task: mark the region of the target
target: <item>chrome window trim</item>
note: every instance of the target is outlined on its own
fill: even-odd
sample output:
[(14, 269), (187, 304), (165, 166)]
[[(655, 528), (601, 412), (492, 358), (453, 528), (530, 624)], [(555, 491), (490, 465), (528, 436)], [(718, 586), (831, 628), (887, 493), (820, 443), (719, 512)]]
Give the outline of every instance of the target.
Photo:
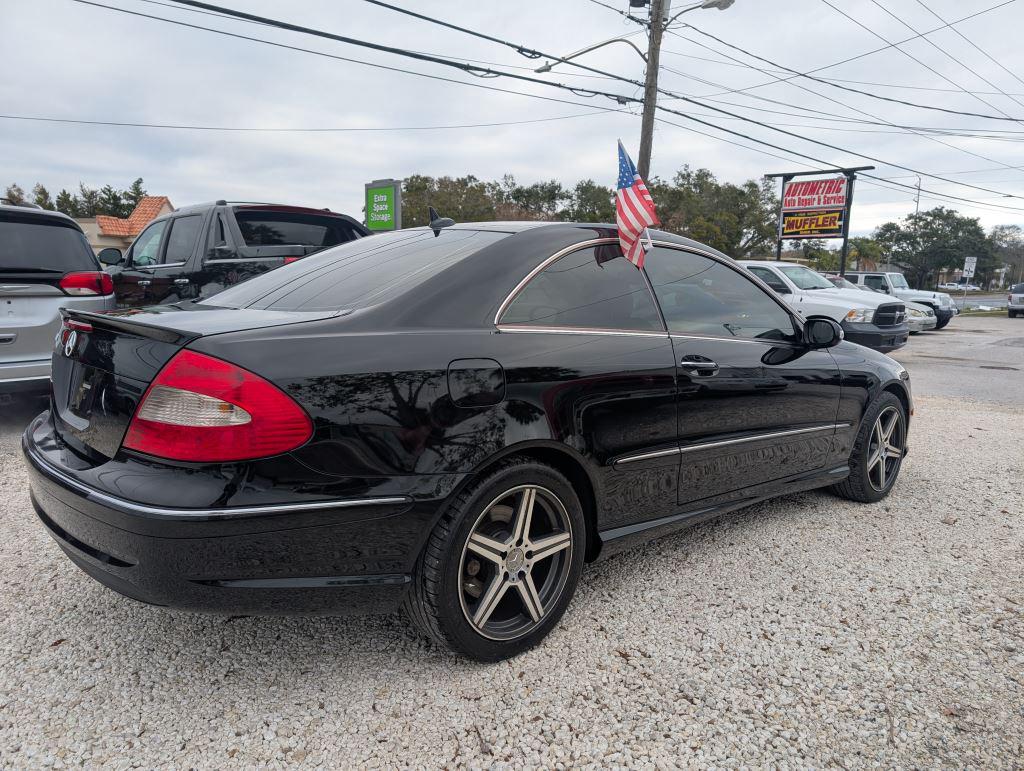
[(187, 265), (187, 261), (180, 261), (182, 262), (168, 263), (163, 263), (149, 266), (145, 266), (145, 267), (156, 270), (167, 268), (179, 267)]
[[(533, 278), (554, 262), (566, 255), (583, 248), (619, 242), (617, 237), (604, 237), (579, 242), (560, 250), (544, 260), (529, 272), (513, 289), (500, 304), (493, 321), (499, 331), (520, 332), (529, 330), (519, 328), (527, 325), (502, 324), (500, 319), (517, 296)], [(733, 269), (749, 280), (775, 302), (791, 318), (798, 333), (803, 331), (802, 319), (789, 308), (763, 281), (752, 274), (736, 261), (727, 262), (719, 255), (708, 250), (697, 247), (664, 240), (651, 240), (652, 245), (700, 255)], [(531, 331), (543, 330), (549, 333), (557, 333), (582, 334), (582, 331), (571, 332), (577, 328), (551, 327), (535, 327)], [(645, 271), (643, 271), (647, 286), (659, 315), (665, 321), (660, 304)], [(736, 339), (734, 338), (702, 338), (682, 333), (673, 335), (666, 325), (666, 334), (697, 339)], [(620, 330), (624, 333), (650, 335), (654, 333)], [(605, 330), (603, 334), (611, 334), (614, 330)], [(775, 341), (784, 344), (790, 341)]]
[(777, 438), (831, 430), (834, 431), (843, 428), (848, 428), (852, 425), (848, 423), (837, 423), (805, 428), (763, 433), (751, 436), (733, 439), (702, 442), (671, 449), (625, 456), (613, 461), (611, 465), (616, 466), (649, 459), (677, 454), (681, 455), (691, 452)]
[(72, 478), (51, 465), (27, 444), (23, 444), (26, 454), (39, 471), (54, 480), (82, 494), (88, 499), (130, 514), (139, 514), (164, 519), (228, 519), (253, 515), (287, 513), (300, 511), (384, 505), (398, 505), (411, 503), (412, 499), (407, 496), (395, 496), (357, 499), (340, 499), (336, 500), (250, 506), (197, 509), (178, 509), (146, 505), (124, 499), (98, 491)]
[(723, 336), (719, 337), (707, 335), (693, 335), (682, 333), (670, 333), (670, 337), (674, 340), (677, 339), (684, 340), (688, 339), (695, 340), (701, 340), (719, 342), (744, 343), (751, 343), (765, 345), (772, 347), (803, 347), (798, 343), (793, 341), (783, 340), (776, 340), (752, 338), (727, 337)]
[(519, 325), (503, 324), (497, 326), (498, 332), (519, 333), (561, 334), (592, 335), (656, 338), (664, 339), (668, 337), (668, 332), (640, 331), (569, 327), (538, 327)]

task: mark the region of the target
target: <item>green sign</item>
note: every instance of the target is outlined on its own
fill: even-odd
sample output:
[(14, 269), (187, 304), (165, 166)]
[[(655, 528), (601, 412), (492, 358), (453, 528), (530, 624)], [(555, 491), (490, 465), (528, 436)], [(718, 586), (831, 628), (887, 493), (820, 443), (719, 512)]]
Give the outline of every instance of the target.
[(366, 226), (372, 231), (387, 231), (399, 229), (401, 225), (401, 182), (396, 180), (379, 180), (365, 185), (365, 200)]

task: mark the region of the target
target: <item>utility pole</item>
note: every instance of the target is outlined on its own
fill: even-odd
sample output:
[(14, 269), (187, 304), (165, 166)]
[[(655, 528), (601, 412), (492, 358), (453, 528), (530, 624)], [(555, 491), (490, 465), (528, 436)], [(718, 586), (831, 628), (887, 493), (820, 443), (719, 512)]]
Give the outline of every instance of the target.
[(645, 182), (649, 182), (648, 176), (652, 151), (654, 127), (657, 103), (659, 69), (660, 65), (660, 50), (664, 27), (664, 0), (651, 0), (646, 76), (644, 96), (638, 173)]

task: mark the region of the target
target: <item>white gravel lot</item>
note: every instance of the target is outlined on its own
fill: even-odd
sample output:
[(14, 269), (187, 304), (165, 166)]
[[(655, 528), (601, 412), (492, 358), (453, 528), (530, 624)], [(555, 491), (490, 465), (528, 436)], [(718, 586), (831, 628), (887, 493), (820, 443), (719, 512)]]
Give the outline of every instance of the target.
[[(1022, 768), (1024, 752), (1024, 409), (921, 397), (912, 430), (911, 450), (894, 495), (877, 505), (856, 505), (819, 492), (786, 497), (660, 541), (587, 569), (566, 618), (543, 646), (510, 662), (485, 667), (454, 658), (424, 644), (396, 617), (356, 619), (227, 618), (180, 613), (143, 606), (108, 591), (72, 567), (34, 519), (19, 455), (0, 449), (0, 762), (10, 768), (73, 765), (223, 767), (319, 765), (339, 767), (472, 765), (517, 768), (526, 765), (842, 766)], [(935, 431), (945, 438), (940, 447), (927, 441)]]

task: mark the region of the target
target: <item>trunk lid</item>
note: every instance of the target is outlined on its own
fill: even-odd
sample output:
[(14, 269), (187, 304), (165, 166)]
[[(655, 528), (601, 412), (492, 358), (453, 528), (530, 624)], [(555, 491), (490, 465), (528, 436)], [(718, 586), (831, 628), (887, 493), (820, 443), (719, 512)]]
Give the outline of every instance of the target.
[(330, 318), (338, 312), (311, 313), (228, 309), (189, 303), (179, 306), (160, 306), (100, 314), (63, 309), (63, 331), (56, 337), (52, 365), (52, 411), (56, 433), (76, 453), (91, 463), (102, 463), (116, 454), (138, 404), (149, 384), (166, 363), (180, 350), (200, 337)]

